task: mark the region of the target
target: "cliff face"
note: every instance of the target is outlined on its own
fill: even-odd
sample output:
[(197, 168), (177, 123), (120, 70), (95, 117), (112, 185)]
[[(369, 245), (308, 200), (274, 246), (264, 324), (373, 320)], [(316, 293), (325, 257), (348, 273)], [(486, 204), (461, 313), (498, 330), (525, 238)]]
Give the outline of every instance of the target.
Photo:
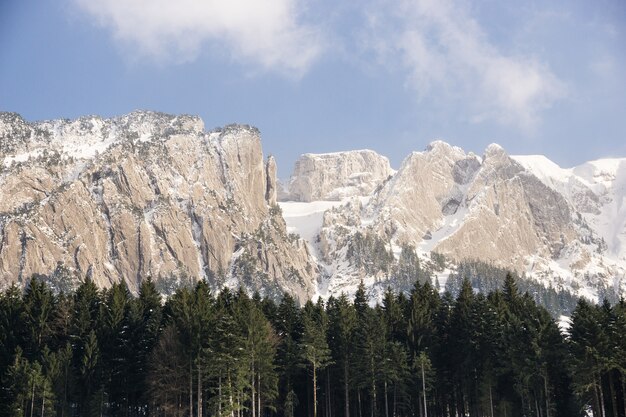
[(556, 259), (564, 246), (577, 238), (573, 214), (566, 200), (559, 194), (546, 186), (511, 158), (497, 145), (490, 145), (482, 159), (442, 142), (434, 142), (423, 152), (415, 152), (405, 160), (397, 174), (363, 207), (361, 216), (371, 219), (368, 227), (386, 240), (394, 239), (400, 244), (405, 243), (444, 254), (455, 259), (478, 259), (495, 262), (502, 265), (513, 265), (520, 270), (524, 270), (526, 257), (533, 255)]
[[(462, 260), (479, 260), (525, 273), (540, 283), (594, 298), (609, 289), (620, 295), (626, 293), (626, 159), (593, 161), (571, 169), (563, 169), (541, 156), (511, 157), (498, 145), (490, 145), (481, 157), (439, 141), (407, 157), (397, 172), (392, 170), (387, 159), (369, 150), (301, 156), (287, 190), (277, 181), (274, 157), (264, 159), (258, 130), (237, 124), (207, 133), (200, 118), (139, 111), (108, 120), (98, 117), (28, 123), (15, 113), (0, 113), (0, 289), (15, 282), (24, 286), (33, 274), (44, 274), (52, 284), (65, 289), (88, 276), (104, 287), (123, 280), (135, 292), (141, 280), (151, 276), (165, 294), (186, 283), (205, 278), (214, 289), (242, 286), (275, 297), (287, 291), (302, 301), (316, 294), (326, 296), (354, 290), (361, 279), (379, 289), (394, 284), (406, 247), (443, 280)], [(433, 265), (433, 251), (446, 256), (445, 267)], [(276, 203), (277, 199), (295, 201)]]
[(284, 222), (275, 203), (276, 188), (275, 163), (272, 158), (264, 162), (258, 130), (245, 126), (231, 126), (207, 134), (200, 118), (147, 112), (137, 112), (118, 118), (105, 120), (95, 117), (30, 124), (14, 114), (1, 114), (0, 119), (0, 159), (4, 162), (0, 180), (0, 280), (5, 285), (14, 281), (23, 282), (35, 273), (53, 276), (60, 269), (80, 279), (88, 275), (102, 287), (124, 279), (133, 292), (142, 279), (149, 276), (164, 282), (206, 278), (214, 287), (242, 285), (267, 294), (277, 294), (286, 289), (302, 300), (313, 294), (317, 273), (304, 242), (287, 236)]
[(304, 154), (297, 161), (292, 175), (288, 185), (288, 195), (282, 197), (283, 200), (291, 200), (305, 202), (321, 200), (341, 200), (342, 198), (359, 195), (369, 195), (389, 177), (394, 172), (390, 167), (388, 159), (370, 150), (361, 150), (323, 154)]
[[(373, 247), (380, 243), (397, 257), (401, 248), (408, 244), (424, 256), (436, 251), (455, 263), (464, 260), (480, 260), (528, 274), (548, 286), (555, 285), (589, 295), (580, 288), (597, 286), (624, 291), (625, 258), (622, 244), (624, 219), (611, 219), (611, 213), (624, 213), (615, 203), (623, 201), (615, 193), (615, 184), (622, 184), (622, 164), (613, 163), (609, 172), (596, 167), (607, 165), (599, 161), (586, 179), (577, 174), (582, 168), (571, 169), (559, 180), (547, 175), (539, 175), (540, 168), (529, 159), (524, 164), (511, 157), (498, 145), (489, 145), (482, 158), (439, 141), (431, 143), (424, 152), (414, 152), (404, 160), (398, 172), (367, 198), (354, 199), (325, 212), (315, 244), (330, 275), (329, 292), (356, 284), (361, 279), (386, 280), (385, 254), (381, 258), (383, 267), (371, 278), (371, 266), (359, 267), (361, 260), (354, 261), (355, 243), (364, 238)], [(617, 231), (612, 231), (602, 224), (615, 224)]]

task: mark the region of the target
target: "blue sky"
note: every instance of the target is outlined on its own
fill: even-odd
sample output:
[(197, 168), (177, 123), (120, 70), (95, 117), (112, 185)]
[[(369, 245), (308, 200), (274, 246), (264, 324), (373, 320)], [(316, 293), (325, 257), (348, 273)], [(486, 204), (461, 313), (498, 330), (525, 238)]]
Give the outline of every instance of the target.
[(544, 154), (564, 167), (592, 159), (626, 155), (626, 1), (618, 0), (467, 1), (463, 0), (361, 0), (347, 3), (328, 0), (232, 0), (221, 2), (194, 0), (0, 0), (0, 110), (20, 112), (27, 119), (73, 118), (88, 114), (115, 116), (139, 109), (201, 115), (208, 129), (235, 122), (255, 125), (261, 129), (265, 153), (277, 156), (281, 178), (288, 176), (299, 153), (371, 148), (389, 157), (395, 168), (410, 151), (421, 150), (435, 138), (481, 154), (488, 143), (498, 142), (511, 154)]

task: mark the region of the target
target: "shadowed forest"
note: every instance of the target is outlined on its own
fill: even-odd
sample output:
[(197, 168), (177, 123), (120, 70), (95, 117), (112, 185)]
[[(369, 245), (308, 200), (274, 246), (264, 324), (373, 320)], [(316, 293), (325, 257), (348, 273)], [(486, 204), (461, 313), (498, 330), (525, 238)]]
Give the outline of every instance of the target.
[(519, 292), (515, 279), (508, 275), (502, 288), (485, 295), (474, 293), (469, 280), (464, 280), (455, 300), (449, 293), (439, 294), (431, 285), (417, 282), (408, 293), (386, 292), (380, 304), (373, 307), (362, 284), (353, 299), (343, 296), (300, 306), (287, 294), (279, 302), (225, 289), (215, 295), (203, 280), (194, 287), (180, 288), (164, 302), (151, 280), (144, 280), (135, 298), (122, 283), (103, 290), (87, 279), (73, 292), (55, 294), (42, 279), (33, 278), (24, 292), (13, 286), (0, 295), (0, 412), (2, 416), (38, 417), (53, 416), (256, 417), (269, 416), (346, 417), (460, 416), (545, 417), (572, 417), (591, 412), (598, 417), (626, 417), (626, 302), (595, 304), (582, 300), (577, 303), (568, 333), (562, 332), (550, 314), (527, 294)]

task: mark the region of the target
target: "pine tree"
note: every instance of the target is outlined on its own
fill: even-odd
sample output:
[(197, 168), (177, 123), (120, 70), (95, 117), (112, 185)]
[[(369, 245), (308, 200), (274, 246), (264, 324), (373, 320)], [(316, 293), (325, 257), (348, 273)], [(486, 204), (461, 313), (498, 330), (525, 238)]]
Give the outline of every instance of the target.
[(152, 404), (156, 404), (157, 410), (167, 415), (181, 417), (189, 413), (189, 404), (186, 400), (188, 377), (188, 359), (180, 338), (175, 324), (169, 323), (162, 332), (154, 349), (147, 358), (147, 396)]
[[(21, 296), (21, 292), (17, 286), (13, 285), (0, 295), (0, 386), (7, 387), (15, 383), (9, 380), (10, 378), (4, 370), (9, 370), (11, 366), (15, 366), (15, 358), (16, 352), (19, 347), (24, 345), (26, 332), (23, 322), (24, 312), (24, 304)], [(7, 389), (0, 389), (0, 412), (4, 412), (3, 408), (7, 408), (9, 404), (13, 402), (12, 395)], [(20, 361), (23, 352), (20, 347)]]
[(283, 407), (283, 413), (286, 415), (294, 415), (295, 409), (300, 402), (295, 388), (301, 369), (298, 365), (301, 363), (299, 346), (302, 333), (303, 334), (301, 312), (296, 305), (294, 298), (288, 294), (284, 294), (282, 299), (279, 304), (273, 325), (276, 330), (279, 342), (277, 352), (277, 365), (280, 373), (279, 384), (279, 400)]
[(381, 366), (384, 362), (386, 331), (385, 325), (380, 313), (373, 309), (368, 308), (363, 314), (359, 321), (359, 325), (356, 332), (356, 338), (357, 360), (355, 364), (357, 387), (369, 393), (370, 405), (369, 410), (372, 417), (378, 416), (378, 397), (377, 386), (382, 377), (382, 370)]
[(341, 377), (343, 381), (344, 409), (344, 413), (345, 417), (350, 417), (350, 397), (351, 369), (354, 359), (354, 351), (353, 347), (355, 334), (357, 323), (356, 311), (349, 301), (345, 293), (342, 293), (338, 299), (333, 298), (329, 300), (327, 309), (330, 323), (329, 336), (329, 343), (333, 356), (333, 361), (341, 367)]
[(163, 314), (160, 295), (151, 279), (149, 278), (141, 282), (138, 297), (130, 300), (127, 319), (129, 335), (126, 349), (128, 357), (127, 362), (127, 393), (129, 408), (139, 410), (142, 398), (147, 390), (146, 380), (148, 356), (157, 343), (162, 328)]
[(39, 276), (33, 276), (23, 296), (24, 310), (24, 322), (29, 339), (28, 346), (28, 356), (32, 359), (39, 358), (40, 354), (52, 335), (52, 324), (54, 305), (54, 298), (52, 292)]
[(305, 306), (303, 312), (303, 334), (300, 346), (301, 358), (306, 367), (310, 370), (312, 379), (313, 401), (313, 417), (317, 417), (318, 407), (317, 395), (318, 387), (318, 371), (323, 369), (331, 363), (331, 356), (326, 337), (327, 327), (327, 323), (323, 315), (325, 314), (323, 308), (316, 307), (309, 300)]
[(261, 416), (263, 406), (273, 409), (272, 402), (277, 397), (277, 377), (274, 363), (276, 352), (277, 338), (273, 329), (261, 310), (259, 306), (260, 300), (250, 300), (245, 293), (240, 292), (238, 305), (235, 311), (237, 322), (242, 331), (244, 350), (249, 366), (248, 372), (250, 392), (250, 408), (252, 417)]
[(101, 411), (104, 402), (102, 386), (103, 382), (101, 361), (97, 336), (94, 329), (99, 330), (101, 325), (100, 312), (101, 301), (100, 292), (92, 281), (88, 277), (78, 288), (74, 295), (73, 310), (70, 339), (73, 349), (73, 366), (74, 370), (76, 398), (81, 415), (88, 417), (98, 415)]
[(599, 310), (581, 298), (572, 316), (572, 324), (570, 330), (570, 350), (573, 355), (574, 387), (583, 400), (594, 408), (594, 415), (605, 416), (606, 410), (601, 380), (603, 365), (601, 352), (607, 341), (606, 335), (600, 326)]
[(82, 416), (94, 417), (101, 414), (104, 403), (104, 394), (102, 384), (102, 371), (100, 353), (98, 346), (98, 341), (95, 333), (92, 329), (88, 334), (81, 351), (81, 356), (79, 357), (77, 381), (80, 388), (79, 399), (79, 409)]
[(450, 357), (450, 364), (454, 372), (453, 376), (455, 381), (456, 408), (462, 415), (466, 413), (475, 414), (475, 375), (476, 370), (475, 365), (476, 353), (475, 349), (476, 345), (473, 339), (473, 323), (471, 315), (474, 301), (474, 294), (470, 283), (468, 279), (464, 279), (450, 318), (450, 349), (452, 353)]

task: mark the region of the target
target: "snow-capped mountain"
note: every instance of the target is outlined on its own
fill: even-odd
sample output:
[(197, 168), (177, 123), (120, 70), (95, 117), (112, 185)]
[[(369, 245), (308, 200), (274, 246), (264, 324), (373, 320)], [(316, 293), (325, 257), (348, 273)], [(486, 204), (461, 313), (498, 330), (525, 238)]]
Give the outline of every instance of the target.
[(438, 140), (407, 157), (396, 172), (390, 167), (388, 159), (370, 150), (302, 155), (284, 191), (276, 179), (276, 161), (263, 157), (259, 132), (250, 126), (235, 125), (207, 132), (200, 118), (141, 111), (115, 118), (88, 117), (31, 123), (12, 113), (0, 113), (0, 285), (25, 284), (34, 273), (44, 275), (59, 288), (90, 276), (102, 287), (123, 280), (135, 292), (140, 281), (150, 275), (165, 293), (188, 280), (207, 279), (214, 288), (243, 286), (271, 296), (287, 291), (301, 299), (353, 291), (362, 278), (375, 293), (388, 285), (400, 288), (427, 269), (443, 284), (450, 274), (460, 274), (467, 259), (515, 270), (541, 285), (596, 299), (608, 293), (626, 294), (626, 159), (610, 159), (591, 162), (565, 170), (542, 156), (509, 156), (499, 145), (490, 145), (480, 157)]
[[(431, 252), (444, 255), (454, 264), (467, 259), (485, 261), (497, 266), (513, 269), (542, 284), (594, 299), (609, 289), (622, 295), (626, 287), (626, 228), (626, 158), (590, 162), (571, 169), (563, 169), (542, 156), (510, 156), (498, 145), (489, 145), (482, 158), (440, 141), (430, 144), (424, 152), (414, 152), (405, 159), (399, 170), (372, 193), (348, 199), (321, 214), (314, 209), (325, 207), (321, 202), (311, 203), (311, 209), (288, 202), (280, 203), (291, 231), (302, 229), (327, 276), (322, 294), (330, 294), (345, 290), (351, 292), (362, 278), (368, 283), (385, 282), (388, 272), (386, 268), (374, 269), (358, 266), (354, 259), (354, 241), (363, 235), (379, 241), (397, 258), (405, 245), (415, 248), (422, 260), (428, 260)], [(308, 212), (310, 223), (297, 214)], [(447, 269), (440, 278), (446, 280)]]
[(288, 234), (276, 203), (276, 168), (274, 158), (263, 159), (259, 131), (248, 126), (235, 125), (207, 133), (200, 118), (190, 116), (174, 116), (151, 112), (135, 112), (118, 118), (85, 117), (74, 121), (64, 120), (29, 123), (16, 114), (0, 112), (0, 283), (6, 286), (13, 282), (24, 284), (34, 274), (46, 275), (56, 285), (62, 286), (89, 275), (101, 287), (123, 279), (134, 292), (142, 279), (151, 276), (165, 292), (185, 280), (208, 279), (215, 288), (243, 286), (267, 294), (279, 294), (287, 290), (303, 301), (314, 293), (317, 271), (304, 242)]

